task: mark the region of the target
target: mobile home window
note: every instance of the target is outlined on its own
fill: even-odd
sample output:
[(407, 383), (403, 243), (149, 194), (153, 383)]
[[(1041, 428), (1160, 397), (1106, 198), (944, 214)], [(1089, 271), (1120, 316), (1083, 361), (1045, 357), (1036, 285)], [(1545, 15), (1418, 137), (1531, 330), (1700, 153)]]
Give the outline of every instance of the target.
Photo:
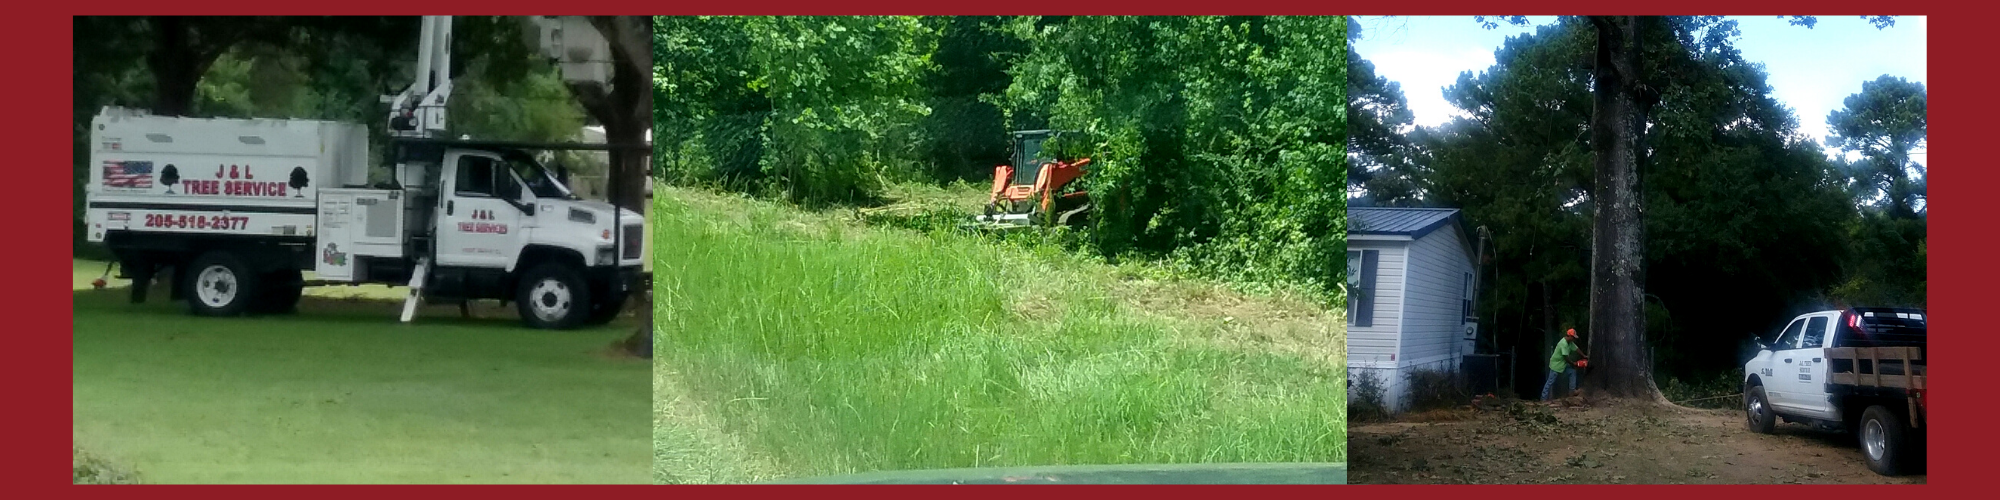
[(1347, 271), (1348, 293), (1347, 301), (1348, 313), (1348, 325), (1353, 326), (1372, 326), (1379, 251), (1373, 250), (1347, 251), (1348, 266)]

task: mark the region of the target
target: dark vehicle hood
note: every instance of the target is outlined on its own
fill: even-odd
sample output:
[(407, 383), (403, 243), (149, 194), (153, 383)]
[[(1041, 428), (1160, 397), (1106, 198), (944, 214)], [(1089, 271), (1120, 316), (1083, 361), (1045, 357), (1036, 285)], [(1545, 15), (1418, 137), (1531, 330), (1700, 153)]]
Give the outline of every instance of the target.
[(1346, 484), (1345, 463), (1249, 463), (1245, 464), (1182, 464), (1092, 465), (948, 469), (877, 472), (785, 480), (778, 484)]

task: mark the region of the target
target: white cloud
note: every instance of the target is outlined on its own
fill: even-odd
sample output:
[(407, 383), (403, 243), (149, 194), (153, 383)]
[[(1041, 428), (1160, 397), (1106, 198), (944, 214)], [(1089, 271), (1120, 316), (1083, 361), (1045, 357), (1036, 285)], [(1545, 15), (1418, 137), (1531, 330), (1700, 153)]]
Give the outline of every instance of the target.
[(1492, 50), (1471, 48), (1447, 52), (1432, 52), (1397, 48), (1386, 51), (1379, 56), (1369, 58), (1375, 64), (1377, 74), (1400, 83), (1418, 125), (1434, 126), (1445, 122), (1461, 113), (1444, 99), (1442, 89), (1455, 83), (1460, 73), (1468, 70), (1476, 72), (1491, 67), (1494, 63)]

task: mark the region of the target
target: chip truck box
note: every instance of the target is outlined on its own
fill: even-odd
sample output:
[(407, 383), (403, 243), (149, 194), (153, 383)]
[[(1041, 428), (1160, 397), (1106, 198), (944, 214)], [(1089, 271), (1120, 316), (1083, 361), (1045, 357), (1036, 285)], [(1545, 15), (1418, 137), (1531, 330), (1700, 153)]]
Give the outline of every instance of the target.
[(107, 230), (253, 235), (313, 236), (319, 189), (364, 186), (368, 178), (369, 131), (364, 125), (317, 120), (201, 118), (154, 116), (138, 110), (107, 107), (92, 121), (90, 177), (86, 190), (90, 241), (102, 241)]

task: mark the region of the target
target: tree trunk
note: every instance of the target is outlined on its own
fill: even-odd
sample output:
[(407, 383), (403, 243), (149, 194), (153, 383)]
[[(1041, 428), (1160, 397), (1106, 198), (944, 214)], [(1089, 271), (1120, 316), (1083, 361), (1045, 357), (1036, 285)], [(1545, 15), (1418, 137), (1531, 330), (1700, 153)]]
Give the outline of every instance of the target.
[(1544, 327), (1538, 340), (1543, 345), (1551, 345), (1564, 335), (1558, 331), (1558, 322), (1555, 310), (1551, 283), (1545, 280), (1540, 282), (1540, 294)]
[(1589, 308), (1589, 335), (1593, 356), (1591, 370), (1582, 385), (1612, 397), (1662, 399), (1651, 375), (1651, 361), (1644, 344), (1645, 324), (1642, 281), (1644, 249), (1642, 194), (1639, 190), (1640, 139), (1646, 119), (1646, 90), (1640, 76), (1642, 27), (1654, 19), (1631, 16), (1597, 16), (1590, 18), (1598, 33), (1591, 127), (1592, 143), (1596, 158)]
[(633, 333), (619, 342), (619, 346), (629, 354), (644, 359), (652, 359), (654, 350), (654, 329), (652, 321), (653, 311), (651, 298), (652, 294), (650, 289), (638, 292), (635, 296), (639, 298), (640, 305), (642, 309), (639, 313), (639, 322)]
[[(606, 141), (615, 144), (642, 144), (652, 127), (652, 109), (650, 19), (642, 16), (590, 16), (590, 23), (609, 41), (613, 62), (612, 78), (609, 86), (590, 83), (573, 84), (571, 90), (588, 113), (606, 128)], [(617, 179), (607, 185), (608, 201), (623, 208), (640, 211), (645, 201), (643, 197), (650, 150), (614, 149), (609, 154), (609, 177)]]
[[(608, 86), (593, 83), (573, 85), (571, 89), (585, 109), (605, 128), (607, 142), (614, 144), (643, 144), (652, 126), (652, 90), (651, 18), (642, 16), (590, 16), (589, 21), (609, 43), (613, 60), (612, 77)], [(609, 168), (607, 183), (607, 199), (616, 206), (643, 214), (650, 150), (615, 148), (609, 152)], [(653, 334), (651, 323), (651, 305), (648, 301), (641, 325), (622, 344), (635, 356), (650, 357)], [(651, 297), (647, 290), (638, 296)]]
[(215, 37), (211, 34), (197, 33), (188, 18), (179, 16), (154, 16), (149, 19), (155, 38), (155, 45), (145, 59), (155, 81), (155, 97), (151, 112), (163, 116), (186, 116), (190, 114), (199, 82), (208, 68), (220, 54), (221, 50), (214, 48), (213, 40), (202, 39)]

